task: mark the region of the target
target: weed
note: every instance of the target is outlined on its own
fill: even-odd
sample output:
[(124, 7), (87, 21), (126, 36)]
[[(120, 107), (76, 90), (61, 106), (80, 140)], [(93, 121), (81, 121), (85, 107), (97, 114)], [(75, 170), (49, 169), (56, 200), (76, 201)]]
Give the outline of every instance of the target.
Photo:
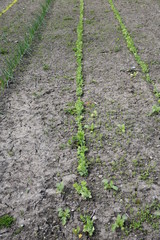
[(88, 236), (92, 236), (94, 232), (95, 228), (94, 229), (93, 221), (90, 216), (86, 215), (80, 215), (80, 218), (84, 224), (83, 228), (83, 232), (86, 232), (90, 235)]
[(14, 234), (17, 235), (21, 233), (23, 229), (23, 226), (20, 227), (14, 231)]
[(43, 66), (43, 70), (46, 71), (48, 71), (50, 69), (49, 65), (45, 64)]
[(80, 227), (78, 226), (79, 227), (75, 228), (72, 229), (73, 233), (73, 234), (78, 235), (80, 231)]
[(154, 90), (153, 91), (156, 97), (160, 99), (160, 93), (155, 85), (154, 86)]
[(119, 125), (121, 124), (116, 125), (118, 126), (120, 133), (125, 133), (126, 129), (125, 131), (125, 124)]
[(150, 224), (154, 229), (158, 229), (159, 227), (158, 219), (160, 219), (160, 203), (158, 201), (154, 201), (151, 205), (146, 205), (144, 209), (139, 209), (137, 212), (127, 225), (126, 228), (127, 232), (131, 232), (133, 230), (139, 230), (143, 231), (143, 224), (144, 222)]
[(118, 228), (120, 228), (123, 232), (125, 228), (124, 229), (124, 224), (127, 219), (126, 215), (121, 216), (119, 213), (114, 224), (112, 224), (112, 231), (114, 231)]
[(74, 183), (73, 186), (76, 190), (78, 194), (79, 194), (85, 199), (92, 198), (90, 190), (87, 188), (87, 184), (86, 181), (81, 181), (81, 185), (77, 183)]
[(155, 115), (157, 115), (160, 111), (160, 106), (155, 105), (153, 106), (152, 107), (152, 113), (151, 111), (150, 116)]
[(56, 184), (57, 190), (57, 192), (62, 193), (63, 193), (64, 187), (64, 186), (63, 182), (58, 183)]
[(59, 208), (58, 211), (58, 215), (62, 222), (62, 225), (66, 225), (67, 219), (69, 220), (70, 218), (70, 212), (69, 208), (66, 208), (63, 212), (62, 208)]
[(114, 51), (116, 52), (119, 52), (121, 50), (121, 46), (117, 45), (114, 47)]
[(86, 125), (83, 127), (87, 129), (92, 133), (94, 131), (95, 127), (94, 123), (92, 123), (91, 126), (87, 125)]
[(0, 50), (0, 54), (4, 55), (7, 54), (8, 54), (8, 50), (6, 49), (1, 48)]
[(92, 118), (96, 118), (98, 115), (97, 111), (95, 109), (91, 115)]
[(0, 229), (4, 228), (8, 228), (11, 227), (11, 226), (15, 220), (12, 216), (6, 215), (4, 215), (0, 217)]
[(112, 190), (118, 191), (118, 187), (114, 185), (113, 181), (111, 179), (110, 183), (107, 179), (105, 179), (101, 182), (104, 184), (104, 189), (107, 190), (114, 189)]

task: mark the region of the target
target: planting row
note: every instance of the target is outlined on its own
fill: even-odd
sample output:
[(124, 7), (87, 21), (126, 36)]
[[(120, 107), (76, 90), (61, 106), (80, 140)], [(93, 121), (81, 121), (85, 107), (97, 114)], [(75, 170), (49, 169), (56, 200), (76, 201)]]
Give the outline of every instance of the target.
[(1, 25), (0, 32), (0, 80), (3, 85), (3, 80), (8, 81), (5, 77), (3, 72), (6, 68), (7, 72), (9, 67), (8, 65), (8, 61), (12, 61), (18, 50), (19, 46), (29, 34), (29, 29), (31, 25), (33, 25), (38, 14), (41, 14), (41, 4), (45, 3), (46, 2), (42, 0), (34, 1), (29, 0), (31, 1), (24, 2), (26, 1), (18, 1), (13, 5), (9, 11), (1, 15), (0, 20), (0, 27)]

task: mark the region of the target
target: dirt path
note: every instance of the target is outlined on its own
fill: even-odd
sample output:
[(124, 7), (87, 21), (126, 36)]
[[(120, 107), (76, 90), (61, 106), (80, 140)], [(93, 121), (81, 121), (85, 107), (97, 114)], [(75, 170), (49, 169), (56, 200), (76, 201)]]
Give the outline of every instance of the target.
[[(31, 57), (25, 59), (23, 69), (19, 69), (14, 81), (1, 97), (0, 106), (0, 187), (1, 191), (0, 202), (0, 216), (8, 213), (17, 219), (10, 229), (0, 230), (0, 238), (5, 240), (34, 239), (70, 240), (79, 238), (72, 233), (73, 228), (80, 226), (80, 239), (109, 240), (128, 239), (137, 240), (159, 240), (159, 218), (154, 215), (160, 207), (160, 171), (159, 116), (149, 116), (156, 99), (152, 92), (149, 84), (144, 81), (143, 76), (133, 57), (128, 50), (118, 25), (107, 1), (101, 0), (85, 1), (84, 16), (83, 57), (84, 93), (83, 99), (85, 107), (85, 112), (83, 124), (86, 132), (86, 144), (89, 150), (87, 154), (89, 165), (89, 176), (85, 178), (93, 198), (85, 202), (74, 190), (73, 183), (83, 180), (77, 173), (77, 150), (74, 144), (67, 142), (77, 133), (75, 116), (67, 114), (67, 109), (74, 106), (76, 99), (76, 60), (74, 51), (77, 35), (76, 30), (79, 18), (79, 0), (60, 0), (53, 3), (40, 37), (33, 47), (33, 53)], [(91, 238), (82, 232), (82, 223), (80, 219), (80, 214), (89, 214), (94, 221), (95, 231)], [(71, 212), (69, 221), (63, 227), (58, 216), (58, 207), (64, 208), (68, 207)], [(111, 230), (112, 224), (116, 222), (118, 214), (122, 217), (124, 213), (127, 218), (123, 229), (117, 228), (115, 232)], [(118, 191), (104, 189), (103, 179), (112, 180)], [(64, 185), (64, 193), (57, 195), (56, 184), (62, 181)], [(124, 8), (118, 2), (115, 6)], [(135, 76), (132, 71), (133, 66), (136, 70)], [(149, 49), (147, 44), (145, 49)]]
[[(63, 176), (75, 178), (71, 175), (73, 162), (77, 161), (72, 150), (63, 148), (67, 142), (72, 131), (72, 125), (69, 123), (64, 111), (67, 102), (74, 100), (75, 92), (74, 84), (72, 79), (75, 75), (75, 61), (74, 54), (69, 43), (76, 40), (76, 32), (74, 31), (77, 25), (78, 14), (72, 10), (75, 6), (74, 1), (68, 1), (67, 7), (65, 1), (61, 1), (56, 1), (49, 14), (49, 18), (46, 24), (44, 33), (42, 35), (42, 41), (35, 50), (32, 58), (23, 73), (19, 73), (15, 78), (15, 82), (6, 93), (1, 100), (1, 119), (0, 130), (1, 134), (0, 139), (1, 143), (0, 148), (1, 189), (0, 212), (0, 216), (8, 212), (17, 219), (15, 228), (11, 231), (1, 232), (1, 239), (44, 239), (45, 235), (47, 239), (63, 239), (63, 232), (56, 228), (57, 214), (57, 207), (62, 204), (59, 197), (56, 193), (56, 183), (60, 181)], [(18, 236), (12, 234), (18, 228), (24, 223), (24, 231)], [(73, 20), (64, 20), (69, 16), (73, 16)]]

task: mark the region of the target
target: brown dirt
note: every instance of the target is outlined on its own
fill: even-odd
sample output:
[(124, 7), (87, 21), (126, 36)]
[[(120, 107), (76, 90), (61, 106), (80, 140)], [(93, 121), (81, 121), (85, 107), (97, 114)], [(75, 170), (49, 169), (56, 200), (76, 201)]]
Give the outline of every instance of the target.
[[(128, 218), (125, 225), (126, 229), (135, 217), (138, 210), (154, 203), (160, 204), (160, 163), (159, 159), (160, 153), (160, 139), (159, 135), (160, 127), (160, 115), (150, 117), (149, 114), (156, 101), (149, 84), (144, 81), (143, 76), (133, 57), (128, 50), (117, 23), (107, 1), (85, 0), (84, 25), (84, 50), (83, 69), (85, 86), (83, 100), (85, 104), (85, 116), (84, 125), (90, 125), (94, 122), (95, 130), (86, 129), (86, 143), (89, 150), (87, 156), (89, 163), (89, 176), (85, 179), (92, 194), (92, 200), (86, 201), (78, 196), (73, 188), (73, 183), (82, 179), (77, 172), (77, 163), (76, 148), (68, 145), (68, 141), (76, 132), (75, 116), (68, 115), (65, 111), (69, 104), (76, 101), (76, 87), (75, 83), (76, 67), (76, 59), (73, 49), (77, 37), (76, 32), (79, 16), (79, 0), (61, 0), (54, 3), (47, 17), (46, 23), (41, 32), (41, 38), (37, 39), (33, 47), (32, 56), (24, 59), (24, 67), (19, 69), (15, 75), (14, 83), (1, 95), (0, 104), (0, 187), (1, 191), (0, 202), (0, 215), (9, 214), (17, 219), (10, 229), (0, 229), (0, 237), (5, 240), (34, 239), (73, 240), (78, 238), (71, 233), (73, 228), (80, 226), (82, 232), (82, 225), (79, 216), (85, 213), (93, 216), (95, 231), (94, 236), (90, 237), (83, 233), (82, 239), (107, 240), (131, 239), (160, 240), (159, 230), (154, 228), (151, 220), (142, 224), (142, 230), (132, 230), (128, 236), (118, 228), (116, 232), (111, 232), (111, 226), (115, 221), (118, 214), (126, 214)], [(69, 207), (71, 211), (71, 217), (66, 226), (62, 226), (57, 212), (59, 207), (65, 208)], [(122, 5), (116, 1), (117, 8), (121, 8), (121, 14), (126, 17), (126, 24), (128, 28), (134, 19), (138, 19), (138, 11), (133, 14), (131, 23), (127, 24), (129, 17), (127, 1), (122, 1)], [(102, 182), (105, 178), (113, 181), (119, 189), (117, 193), (112, 190), (104, 190)], [(65, 186), (63, 195), (56, 193), (56, 184), (63, 181)], [(137, 75), (133, 77), (130, 71), (132, 66), (136, 67)], [(125, 134), (119, 130), (119, 125), (125, 124)], [(152, 207), (150, 214), (155, 213)], [(149, 47), (146, 42), (146, 52)], [(49, 70), (43, 70), (45, 65)], [(144, 12), (144, 19), (148, 19)], [(96, 109), (97, 116), (93, 114)], [(137, 3), (132, 5), (132, 10)], [(15, 234), (18, 229), (20, 233)]]

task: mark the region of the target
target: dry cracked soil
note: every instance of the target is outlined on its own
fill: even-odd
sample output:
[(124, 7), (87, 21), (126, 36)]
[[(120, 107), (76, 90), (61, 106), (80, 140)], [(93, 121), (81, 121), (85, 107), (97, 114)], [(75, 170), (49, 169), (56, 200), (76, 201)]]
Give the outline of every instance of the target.
[[(68, 114), (68, 109), (74, 106), (76, 99), (76, 67), (75, 46), (77, 38), (77, 27), (79, 20), (79, 0), (55, 0), (51, 5), (43, 26), (37, 34), (30, 53), (26, 55), (16, 71), (13, 80), (0, 96), (0, 216), (7, 214), (14, 217), (15, 221), (10, 228), (0, 228), (0, 239), (7, 240), (39, 240), (43, 239), (52, 240), (92, 239), (97, 240), (160, 240), (160, 140), (160, 115), (150, 115), (153, 105), (157, 104), (157, 100), (153, 93), (153, 89), (150, 83), (146, 82), (142, 73), (133, 56), (128, 50), (120, 28), (107, 0), (84, 0), (83, 64), (84, 92), (82, 99), (85, 106), (83, 125), (86, 133), (87, 157), (89, 165), (89, 175), (85, 179), (93, 197), (87, 201), (77, 194), (72, 183), (79, 182), (83, 179), (77, 172), (77, 150), (75, 144), (68, 144), (77, 131), (75, 116)], [(160, 75), (159, 71), (160, 61), (159, 54), (160, 50), (159, 37), (160, 1), (140, 0), (135, 1), (121, 0), (114, 3), (133, 39), (141, 57), (149, 65), (151, 77), (159, 89)], [(92, 217), (95, 229), (92, 237), (83, 232), (83, 225), (80, 219), (80, 214), (87, 214)], [(19, 7), (25, 11), (24, 19), (28, 19), (27, 14), (31, 17), (41, 1), (19, 1)], [(14, 15), (14, 11), (20, 11), (17, 4), (0, 19), (3, 25), (6, 30)], [(58, 215), (58, 207), (63, 209), (67, 207), (70, 209), (70, 218), (64, 227)], [(112, 226), (116, 221), (118, 214), (126, 217), (123, 229), (112, 230)], [(118, 190), (110, 189), (105, 190), (102, 180), (113, 181)], [(5, 40), (10, 36), (10, 41), (15, 41), (17, 28), (15, 28), (12, 35), (8, 31)], [(62, 193), (57, 193), (56, 183), (64, 182), (64, 189)], [(72, 230), (78, 226), (80, 227), (80, 235), (75, 235)], [(0, 5), (5, 6), (4, 0)], [(20, 34), (24, 32), (24, 26)]]

